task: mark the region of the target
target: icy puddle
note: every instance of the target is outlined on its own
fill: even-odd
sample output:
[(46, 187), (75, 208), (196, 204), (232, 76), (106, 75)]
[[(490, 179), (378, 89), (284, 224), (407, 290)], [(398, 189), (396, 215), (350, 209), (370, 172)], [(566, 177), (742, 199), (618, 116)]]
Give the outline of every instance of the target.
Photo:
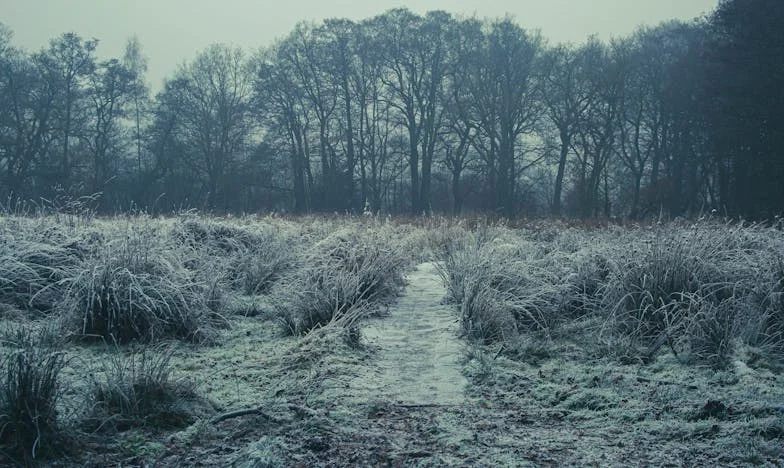
[(373, 361), (349, 383), (347, 390), (356, 402), (372, 402), (411, 405), (450, 405), (462, 403), (467, 382), (461, 371), (460, 358), (462, 345), (457, 336), (459, 324), (453, 308), (441, 302), (445, 295), (445, 287), (435, 265), (429, 262), (418, 265), (417, 269), (408, 275), (408, 284), (405, 292), (389, 310), (389, 315), (366, 322), (362, 330), (364, 341), (377, 350)]

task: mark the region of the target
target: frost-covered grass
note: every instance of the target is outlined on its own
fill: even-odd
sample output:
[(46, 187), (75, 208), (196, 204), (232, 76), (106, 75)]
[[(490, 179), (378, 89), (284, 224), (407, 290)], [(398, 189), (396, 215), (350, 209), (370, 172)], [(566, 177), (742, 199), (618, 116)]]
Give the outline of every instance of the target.
[(192, 341), (208, 341), (214, 333), (208, 308), (209, 290), (206, 284), (184, 266), (187, 253), (181, 246), (174, 244), (158, 226), (142, 223), (138, 225), (127, 224), (99, 246), (93, 255), (83, 261), (71, 278), (63, 280), (65, 291), (57, 307), (65, 331), (77, 336), (102, 339), (109, 342), (154, 341), (173, 338)]
[(0, 217), (0, 304), (27, 312), (50, 312), (63, 293), (62, 280), (72, 276), (84, 255), (81, 245), (72, 233), (58, 225), (34, 219)]
[(85, 421), (90, 428), (99, 431), (121, 431), (136, 427), (151, 427), (156, 429), (179, 428), (192, 424), (196, 419), (189, 409), (189, 402), (196, 396), (188, 381), (175, 378), (172, 362), (174, 348), (170, 346), (155, 346), (150, 348), (132, 348), (127, 352), (116, 350), (110, 353), (90, 371), (89, 382), (91, 409)]
[[(488, 447), (514, 447), (535, 464), (658, 464), (721, 465), (780, 463), (784, 454), (784, 412), (781, 388), (784, 360), (783, 281), (784, 233), (779, 227), (702, 222), (694, 224), (586, 227), (549, 223), (511, 228), (502, 224), (463, 230), (442, 245), (441, 256), (450, 299), (458, 311), (464, 334), (473, 344), (466, 356), (466, 373), (471, 379), (473, 396), (500, 409), (477, 415), (487, 429)], [(490, 448), (486, 460), (507, 463)], [(551, 459), (550, 450), (562, 454)]]
[(444, 274), (452, 301), (458, 304), (465, 333), (484, 342), (514, 342), (519, 335), (532, 331), (549, 335), (561, 324), (584, 321), (586, 333), (594, 338), (586, 352), (611, 355), (627, 361), (648, 362), (661, 353), (671, 352), (684, 362), (726, 366), (741, 348), (753, 348), (752, 354), (777, 367), (782, 364), (784, 345), (782, 305), (782, 259), (784, 255), (784, 235), (779, 228), (714, 223), (594, 229), (566, 228), (553, 236), (529, 229), (511, 229), (500, 226), (466, 232), (443, 248)]
[(57, 405), (61, 395), (60, 373), (65, 365), (65, 353), (60, 349), (58, 340), (52, 338), (51, 329), (38, 333), (27, 327), (17, 327), (6, 328), (0, 341), (0, 427), (0, 462), (6, 461), (21, 465), (32, 465), (41, 459), (61, 451), (65, 438), (58, 416)]
[[(62, 425), (90, 446), (166, 430), (171, 431), (226, 408), (252, 403), (237, 393), (224, 394), (232, 383), (213, 385), (214, 377), (236, 362), (237, 349), (224, 343), (242, 329), (248, 329), (248, 337), (265, 336), (264, 349), (253, 349), (262, 357), (274, 349), (289, 349), (278, 365), (302, 367), (335, 351), (335, 336), (340, 346), (360, 344), (359, 322), (368, 315), (381, 313), (402, 289), (404, 272), (422, 252), (411, 247), (426, 236), (421, 228), (376, 220), (333, 218), (284, 219), (271, 217), (217, 218), (187, 213), (174, 218), (124, 217), (120, 218), (0, 215), (0, 320), (14, 329), (47, 329), (61, 352), (49, 353), (43, 346), (14, 347), (16, 342), (4, 341), (0, 381), (3, 385), (0, 463), (38, 463)], [(193, 354), (228, 355), (211, 366), (203, 367)], [(171, 340), (178, 340), (190, 349), (158, 346)], [(181, 367), (197, 368), (200, 375), (195, 379)], [(138, 451), (159, 450), (155, 444), (144, 444)], [(205, 406), (211, 394), (213, 404)]]
[(403, 284), (403, 272), (407, 264), (403, 246), (391, 228), (371, 229), (353, 227), (336, 230), (304, 251), (299, 260), (301, 267), (273, 292), (277, 310), (286, 331), (296, 335), (303, 335), (316, 328), (324, 326), (350, 311), (355, 315), (367, 315), (378, 311), (378, 306), (390, 300), (400, 291)]
[[(668, 464), (687, 455), (689, 464), (773, 463), (782, 459), (784, 336), (784, 233), (773, 227), (706, 222), (642, 226), (585, 226), (554, 222), (506, 224), (479, 219), (389, 219), (346, 217), (262, 217), (220, 218), (188, 213), (173, 218), (127, 217), (0, 216), (0, 321), (12, 327), (0, 336), (1, 384), (21, 395), (24, 386), (47, 385), (56, 390), (48, 406), (37, 399), (42, 447), (69, 433), (69, 458), (56, 460), (61, 465), (157, 464), (163, 466), (253, 464), (307, 465), (418, 464), (433, 465), (600, 464)], [(448, 291), (444, 307), (454, 311), (467, 352), (459, 357), (470, 381), (465, 404), (415, 408), (383, 404), (347, 405), (363, 397), (339, 398), (351, 376), (373, 375), (376, 355), (362, 333), (366, 317), (380, 318), (404, 290), (406, 272), (422, 261), (437, 261)], [(0, 463), (32, 462), (58, 451), (31, 451), (37, 438), (22, 433), (27, 402), (6, 396), (3, 417), (23, 422), (0, 429)], [(17, 346), (31, 340), (48, 346)], [(45, 331), (33, 340), (26, 330)]]

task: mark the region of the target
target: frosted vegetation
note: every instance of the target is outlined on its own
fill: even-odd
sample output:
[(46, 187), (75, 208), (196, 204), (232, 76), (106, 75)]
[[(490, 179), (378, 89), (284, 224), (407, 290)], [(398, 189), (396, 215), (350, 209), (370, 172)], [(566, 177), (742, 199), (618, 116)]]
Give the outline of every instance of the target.
[(537, 334), (547, 338), (576, 322), (591, 340), (580, 345), (588, 355), (617, 357), (620, 361), (649, 363), (666, 347), (684, 362), (722, 367), (730, 363), (738, 347), (773, 366), (784, 357), (784, 321), (782, 295), (784, 272), (784, 239), (780, 230), (755, 226), (727, 225), (712, 221), (694, 224), (634, 227), (577, 228), (547, 224), (532, 229), (484, 228), (458, 236), (444, 246), (444, 275), (449, 288), (449, 298), (458, 305), (465, 334), (484, 343), (499, 343), (511, 348), (525, 335)]
[[(74, 466), (157, 463), (168, 467), (202, 463), (220, 465), (429, 464), (678, 463), (697, 464), (780, 463), (784, 454), (784, 380), (784, 236), (780, 226), (730, 224), (717, 220), (657, 225), (576, 225), (554, 222), (506, 224), (479, 219), (282, 218), (278, 217), (215, 218), (188, 212), (172, 218), (131, 217), (95, 218), (89, 215), (0, 216), (0, 464), (56, 463)], [(395, 381), (357, 385), (383, 362), (424, 359), (417, 353), (383, 349), (362, 330), (394, 316), (398, 303), (416, 304), (417, 288), (406, 288), (406, 275), (425, 262), (435, 262), (447, 288), (443, 306), (459, 326), (457, 361), (463, 374), (464, 400), (390, 402), (371, 392)], [(417, 326), (443, 328), (440, 310)]]

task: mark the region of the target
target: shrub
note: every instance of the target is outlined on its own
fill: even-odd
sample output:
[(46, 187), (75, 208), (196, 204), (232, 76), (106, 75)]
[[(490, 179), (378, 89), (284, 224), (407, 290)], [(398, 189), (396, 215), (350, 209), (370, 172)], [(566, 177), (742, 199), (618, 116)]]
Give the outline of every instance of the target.
[(65, 362), (64, 353), (51, 346), (50, 332), (42, 332), (39, 336), (27, 329), (20, 328), (5, 334), (10, 340), (3, 343), (8, 349), (7, 353), (0, 361), (0, 462), (4, 455), (17, 464), (31, 464), (43, 457), (51, 455), (62, 439), (57, 418), (57, 403), (60, 395), (59, 376)]

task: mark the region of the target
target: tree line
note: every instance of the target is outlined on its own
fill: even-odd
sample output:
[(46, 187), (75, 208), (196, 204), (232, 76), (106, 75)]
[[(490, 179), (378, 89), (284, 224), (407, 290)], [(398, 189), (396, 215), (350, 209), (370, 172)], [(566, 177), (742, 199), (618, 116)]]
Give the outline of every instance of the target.
[(780, 214), (784, 200), (784, 34), (784, 4), (778, 0), (725, 0), (706, 18), (639, 28), (632, 35), (603, 42), (592, 36), (581, 44), (550, 44), (538, 32), (526, 30), (510, 18), (484, 20), (458, 17), (439, 10), (422, 15), (398, 8), (359, 22), (339, 18), (297, 25), (289, 35), (254, 53), (216, 43), (179, 67), (154, 97), (145, 79), (147, 62), (138, 39), (128, 40), (123, 57), (100, 61), (96, 57), (97, 40), (66, 33), (51, 40), (49, 46), (33, 53), (13, 46), (13, 32), (0, 24), (0, 194), (7, 200), (54, 200), (97, 194), (98, 209), (108, 212), (138, 207), (161, 212), (192, 206), (222, 212), (283, 210), (300, 213), (382, 211), (391, 213), (488, 212), (500, 215), (603, 217), (691, 216), (707, 211), (758, 219)]

